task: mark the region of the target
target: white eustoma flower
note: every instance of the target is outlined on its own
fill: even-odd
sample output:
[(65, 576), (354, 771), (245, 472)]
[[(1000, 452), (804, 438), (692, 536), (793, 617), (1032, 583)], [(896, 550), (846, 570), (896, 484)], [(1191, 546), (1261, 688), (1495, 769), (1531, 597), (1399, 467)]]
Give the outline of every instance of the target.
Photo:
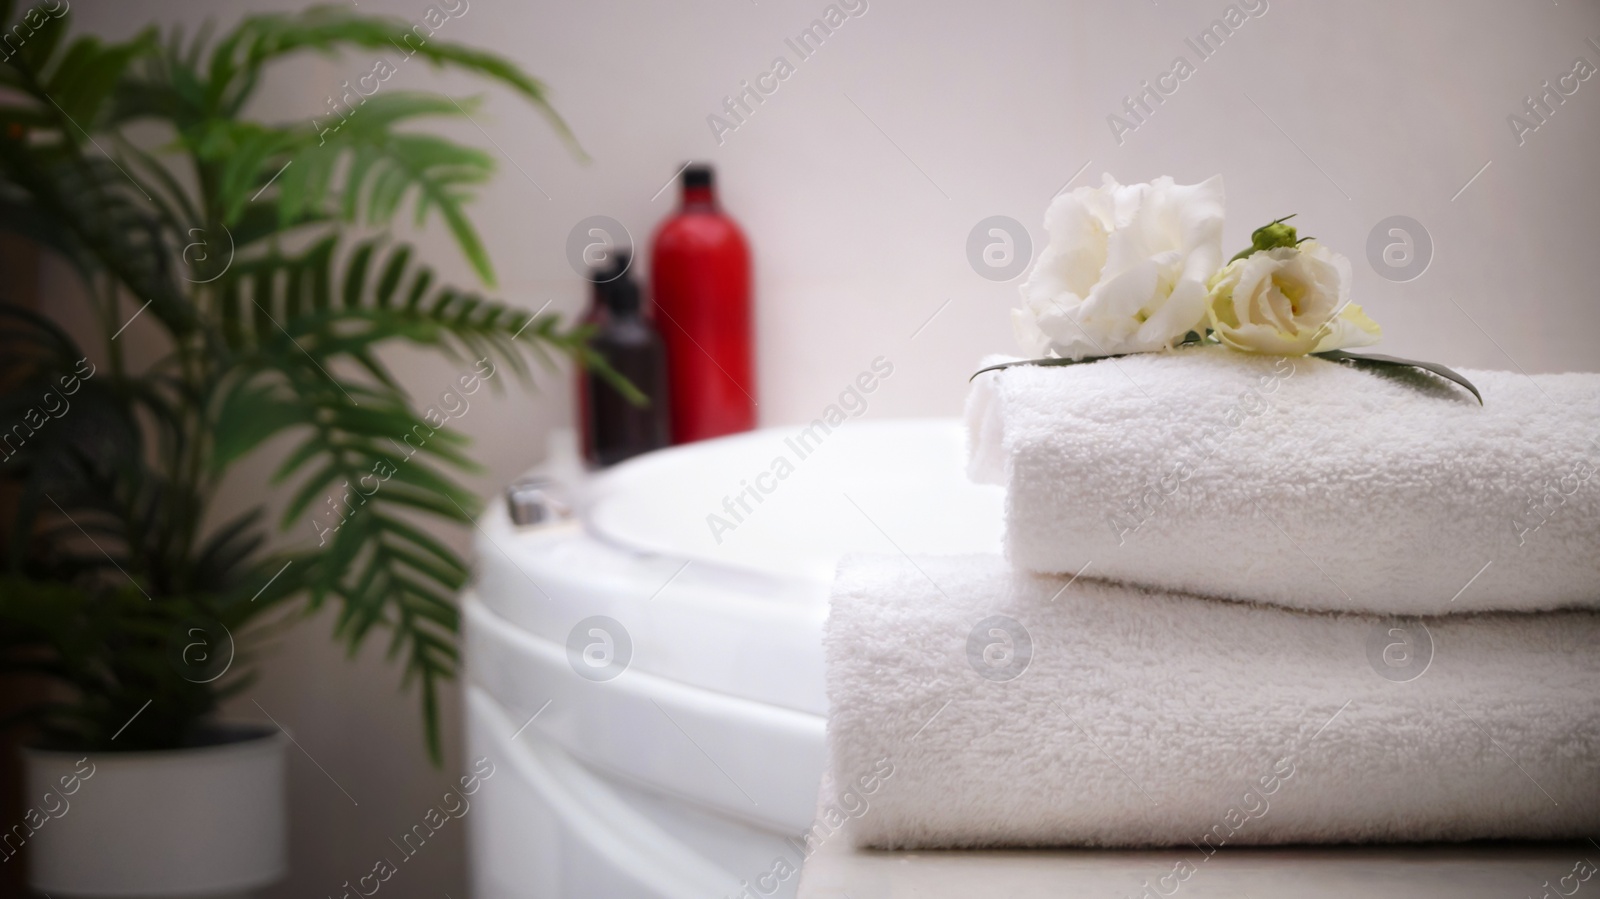
[(1013, 325), (1025, 353), (1035, 356), (1050, 354), (1068, 358), (1161, 350), (1181, 341), (1190, 330), (1203, 330), (1207, 312), (1207, 283), (1222, 265), (1223, 183), (1220, 175), (1196, 185), (1178, 185), (1168, 176), (1147, 184), (1121, 185), (1107, 174), (1099, 188), (1084, 187), (1054, 198), (1045, 216), (1049, 240), (1022, 288), (1023, 306), (1013, 311)]
[(1295, 245), (1257, 251), (1230, 263), (1212, 279), (1209, 322), (1220, 342), (1236, 350), (1283, 355), (1299, 355), (1374, 344), (1381, 338), (1381, 329), (1356, 305), (1348, 303), (1352, 274), (1350, 260), (1310, 239)]

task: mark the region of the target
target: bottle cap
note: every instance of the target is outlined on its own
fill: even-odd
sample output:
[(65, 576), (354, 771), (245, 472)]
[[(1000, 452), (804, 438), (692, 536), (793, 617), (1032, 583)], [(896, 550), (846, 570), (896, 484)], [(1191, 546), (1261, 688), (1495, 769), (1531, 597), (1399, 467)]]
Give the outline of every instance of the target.
[(614, 248), (603, 261), (590, 267), (589, 280), (597, 284), (602, 284), (616, 279), (625, 274), (631, 264), (631, 252), (629, 248)]
[(614, 314), (635, 314), (640, 310), (641, 301), (639, 285), (629, 275), (631, 256), (627, 250), (618, 250), (601, 266), (595, 268), (590, 277), (595, 283), (597, 297), (607, 310)]
[(709, 188), (713, 186), (714, 177), (712, 168), (709, 164), (699, 163), (690, 163), (683, 170), (683, 184), (685, 188)]

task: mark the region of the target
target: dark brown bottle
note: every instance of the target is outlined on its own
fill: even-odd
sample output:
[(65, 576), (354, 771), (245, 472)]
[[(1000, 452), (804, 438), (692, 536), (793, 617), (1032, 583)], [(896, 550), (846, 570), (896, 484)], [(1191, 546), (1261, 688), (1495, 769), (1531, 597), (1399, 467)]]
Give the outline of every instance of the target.
[(629, 256), (615, 253), (608, 267), (594, 274), (594, 307), (589, 319), (597, 328), (589, 346), (648, 399), (647, 405), (636, 405), (603, 378), (587, 370), (581, 373), (585, 458), (590, 464), (605, 467), (669, 444), (669, 419), (665, 349), (660, 334), (642, 312), (640, 290), (628, 270)]

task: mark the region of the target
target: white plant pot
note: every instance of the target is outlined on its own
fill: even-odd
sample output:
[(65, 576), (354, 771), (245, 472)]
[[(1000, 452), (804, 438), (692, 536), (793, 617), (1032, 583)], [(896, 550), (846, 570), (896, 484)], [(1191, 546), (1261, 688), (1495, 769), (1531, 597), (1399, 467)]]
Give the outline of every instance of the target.
[(57, 897), (205, 897), (238, 893), (269, 884), (285, 874), (287, 838), (285, 738), (277, 729), (251, 725), (226, 726), (234, 741), (194, 748), (150, 752), (92, 753), (24, 749), (27, 815), (22, 826), (5, 832), (0, 857), (21, 849), (27, 853), (32, 888)]

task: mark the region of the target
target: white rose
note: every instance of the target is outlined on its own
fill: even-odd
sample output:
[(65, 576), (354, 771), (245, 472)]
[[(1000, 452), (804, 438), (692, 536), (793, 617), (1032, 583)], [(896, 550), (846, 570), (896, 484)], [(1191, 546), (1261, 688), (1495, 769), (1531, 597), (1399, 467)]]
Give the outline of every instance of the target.
[(1105, 174), (1101, 188), (1084, 187), (1054, 198), (1046, 214), (1047, 243), (1022, 289), (1023, 306), (1013, 311), (1013, 323), (1024, 352), (1033, 356), (1052, 354), (1067, 358), (1160, 350), (1178, 343), (1189, 331), (1203, 329), (1207, 304), (1207, 280), (1222, 266), (1223, 182), (1217, 175), (1197, 185), (1177, 185), (1167, 176), (1150, 183), (1124, 186)]
[(1357, 305), (1348, 304), (1352, 266), (1347, 258), (1309, 239), (1297, 245), (1258, 251), (1230, 263), (1211, 280), (1210, 324), (1221, 342), (1237, 350), (1284, 355), (1299, 355), (1377, 343), (1382, 331)]

